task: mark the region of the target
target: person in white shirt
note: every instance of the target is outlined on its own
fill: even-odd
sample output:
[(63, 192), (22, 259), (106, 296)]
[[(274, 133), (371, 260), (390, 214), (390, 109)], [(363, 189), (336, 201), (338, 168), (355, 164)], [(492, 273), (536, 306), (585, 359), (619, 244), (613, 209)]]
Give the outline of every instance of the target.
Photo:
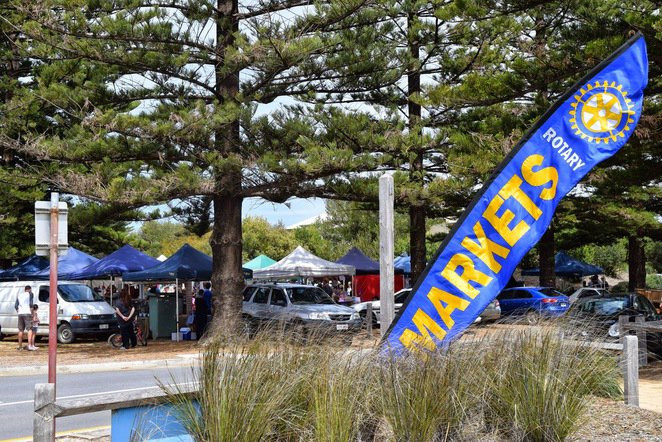
[(31, 286), (25, 286), (24, 292), (18, 294), (16, 299), (15, 306), (18, 316), (18, 350), (22, 350), (23, 334), (27, 330), (28, 343), (27, 350), (32, 351), (37, 349), (31, 344), (33, 341), (32, 318), (32, 314), (33, 296)]

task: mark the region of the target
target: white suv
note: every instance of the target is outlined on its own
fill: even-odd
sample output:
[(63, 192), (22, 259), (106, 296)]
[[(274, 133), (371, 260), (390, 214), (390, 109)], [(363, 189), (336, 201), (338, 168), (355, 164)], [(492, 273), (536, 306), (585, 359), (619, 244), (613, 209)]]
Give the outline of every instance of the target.
[(329, 332), (349, 333), (361, 329), (361, 320), (359, 314), (350, 308), (336, 304), (322, 289), (313, 286), (292, 284), (258, 284), (248, 286), (244, 289), (242, 311), (243, 316), (252, 325), (257, 325), (261, 322), (282, 322), (309, 330), (314, 328), (316, 331)]

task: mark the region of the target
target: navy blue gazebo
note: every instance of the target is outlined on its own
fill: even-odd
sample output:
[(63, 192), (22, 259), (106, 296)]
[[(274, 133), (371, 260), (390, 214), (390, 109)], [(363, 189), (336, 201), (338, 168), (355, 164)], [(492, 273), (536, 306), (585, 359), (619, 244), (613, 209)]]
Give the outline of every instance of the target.
[[(58, 278), (62, 279), (70, 273), (80, 270), (89, 265), (99, 260), (98, 259), (79, 250), (73, 247), (69, 247), (66, 255), (63, 255), (58, 258)], [(47, 280), (50, 275), (50, 264), (47, 267), (37, 272), (24, 275), (22, 279)]]
[(49, 266), (49, 261), (44, 257), (36, 255), (32, 255), (20, 262), (16, 265), (7, 269), (0, 271), (0, 280), (19, 280), (23, 279), (28, 275), (41, 271)]
[[(356, 247), (352, 247), (345, 255), (335, 262), (339, 264), (349, 265), (355, 267), (357, 275), (366, 274), (380, 274), (380, 266), (379, 262), (373, 260), (366, 255), (359, 249)], [(399, 274), (404, 273), (404, 269), (398, 265), (394, 265), (394, 273)]]
[[(579, 278), (585, 276), (600, 274), (604, 274), (604, 270), (600, 267), (585, 263), (579, 260), (573, 258), (563, 251), (559, 251), (555, 256), (555, 275), (562, 277), (574, 277)], [(540, 276), (540, 268), (522, 270), (522, 275), (527, 276)]]
[(104, 279), (119, 276), (126, 272), (131, 272), (145, 270), (160, 264), (160, 262), (154, 258), (141, 252), (129, 245), (124, 246), (105, 257), (81, 269), (65, 275), (65, 279), (74, 280), (83, 280)]

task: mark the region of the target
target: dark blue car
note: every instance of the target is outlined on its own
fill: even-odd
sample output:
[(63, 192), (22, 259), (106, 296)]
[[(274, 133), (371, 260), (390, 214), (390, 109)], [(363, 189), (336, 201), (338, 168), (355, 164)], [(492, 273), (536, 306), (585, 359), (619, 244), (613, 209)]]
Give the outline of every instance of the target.
[(513, 315), (520, 315), (525, 316), (528, 324), (536, 324), (541, 317), (556, 317), (564, 315), (570, 307), (569, 298), (560, 292), (552, 288), (544, 287), (518, 287), (503, 290), (497, 297), (501, 307), (502, 316)]

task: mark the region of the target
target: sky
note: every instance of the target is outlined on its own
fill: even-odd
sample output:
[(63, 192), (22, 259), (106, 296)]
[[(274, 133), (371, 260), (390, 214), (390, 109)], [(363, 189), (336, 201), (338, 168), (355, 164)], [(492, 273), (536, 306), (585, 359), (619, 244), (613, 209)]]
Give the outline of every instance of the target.
[(242, 217), (253, 216), (260, 216), (265, 218), (272, 224), (282, 223), (283, 225), (288, 226), (309, 218), (319, 215), (325, 211), (325, 200), (317, 198), (302, 199), (300, 198), (291, 198), (287, 203), (283, 204), (271, 203), (259, 198), (251, 198), (244, 201), (242, 212)]

